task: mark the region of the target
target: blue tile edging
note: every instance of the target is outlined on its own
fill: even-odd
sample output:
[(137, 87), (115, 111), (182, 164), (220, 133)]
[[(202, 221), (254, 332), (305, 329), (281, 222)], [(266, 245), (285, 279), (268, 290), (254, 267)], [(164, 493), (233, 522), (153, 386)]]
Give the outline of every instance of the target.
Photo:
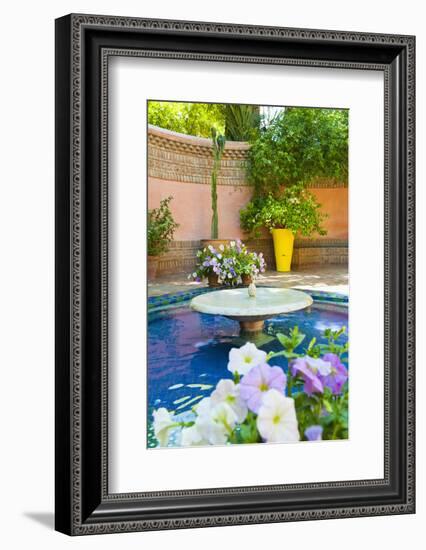
[(218, 288), (201, 287), (201, 288), (194, 289), (165, 294), (158, 296), (154, 296), (148, 297), (148, 312), (172, 306), (178, 307), (184, 302), (191, 300), (194, 297), (201, 294), (215, 290), (218, 290)]
[[(201, 288), (188, 290), (165, 294), (158, 296), (154, 296), (148, 297), (148, 313), (164, 309), (167, 309), (180, 306), (189, 301), (196, 296), (209, 292), (220, 290), (220, 288), (215, 288), (203, 287)], [(345, 306), (348, 306), (348, 296), (342, 294), (323, 291), (315, 291), (308, 289), (301, 289), (299, 288), (295, 290), (300, 290), (307, 293), (313, 298), (314, 302), (323, 303), (328, 303)], [(265, 286), (265, 288), (277, 288), (275, 287), (269, 287)], [(222, 287), (226, 289), (230, 287)]]

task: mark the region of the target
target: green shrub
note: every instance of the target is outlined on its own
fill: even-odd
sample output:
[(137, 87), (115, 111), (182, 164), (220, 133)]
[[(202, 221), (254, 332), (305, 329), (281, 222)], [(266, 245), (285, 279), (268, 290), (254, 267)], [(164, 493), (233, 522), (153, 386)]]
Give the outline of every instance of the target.
[(348, 110), (340, 109), (299, 108), (287, 108), (275, 117), (270, 125), (264, 128), (252, 142), (249, 154), (248, 178), (255, 187), (255, 196), (279, 194), (282, 185), (311, 182), (317, 178), (333, 179), (345, 183), (348, 177)]
[(250, 201), (246, 207), (240, 211), (240, 222), (243, 230), (258, 237), (260, 228), (265, 227), (270, 230), (276, 228), (290, 229), (294, 234), (298, 233), (304, 236), (309, 236), (315, 233), (323, 235), (327, 232), (322, 228), (321, 224), (327, 215), (320, 212), (320, 205), (313, 194), (306, 190), (303, 184), (288, 186), (278, 198), (270, 194), (266, 196), (259, 196)]
[(170, 201), (174, 198), (170, 196), (160, 201), (160, 207), (148, 210), (148, 224), (147, 237), (148, 255), (153, 256), (159, 255), (167, 251), (172, 240), (174, 232), (180, 226), (174, 220), (169, 206)]

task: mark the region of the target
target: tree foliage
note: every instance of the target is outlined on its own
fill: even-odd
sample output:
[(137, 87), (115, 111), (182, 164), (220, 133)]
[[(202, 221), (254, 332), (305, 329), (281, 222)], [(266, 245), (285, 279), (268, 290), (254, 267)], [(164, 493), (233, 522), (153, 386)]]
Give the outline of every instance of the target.
[(325, 178), (346, 182), (348, 177), (348, 110), (340, 109), (300, 108), (293, 107), (284, 109), (253, 141), (249, 154), (249, 179), (255, 186), (255, 195), (279, 194), (282, 184), (307, 183), (319, 178)]
[(247, 141), (255, 138), (259, 130), (261, 118), (259, 112), (259, 106), (235, 104), (225, 105), (225, 135), (226, 139), (236, 141)]
[(211, 128), (214, 127), (222, 135), (225, 131), (225, 121), (224, 104), (191, 103), (160, 101), (148, 101), (148, 123), (163, 128), (180, 133), (202, 137), (211, 137)]
[(236, 141), (247, 141), (253, 139), (259, 131), (260, 123), (259, 106), (235, 104), (213, 104), (158, 101), (148, 101), (148, 122), (153, 125), (180, 133), (210, 138), (212, 126), (221, 134), (225, 135), (226, 139)]

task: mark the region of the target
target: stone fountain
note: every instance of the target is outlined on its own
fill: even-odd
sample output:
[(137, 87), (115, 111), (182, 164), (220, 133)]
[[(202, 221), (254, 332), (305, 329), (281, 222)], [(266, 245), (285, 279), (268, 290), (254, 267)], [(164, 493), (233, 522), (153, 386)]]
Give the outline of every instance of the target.
[(253, 283), (247, 288), (224, 289), (203, 294), (192, 299), (190, 307), (201, 313), (224, 316), (239, 322), (242, 332), (257, 332), (262, 331), (266, 319), (282, 314), (303, 309), (310, 306), (313, 302), (311, 296), (304, 292), (292, 289), (257, 287)]

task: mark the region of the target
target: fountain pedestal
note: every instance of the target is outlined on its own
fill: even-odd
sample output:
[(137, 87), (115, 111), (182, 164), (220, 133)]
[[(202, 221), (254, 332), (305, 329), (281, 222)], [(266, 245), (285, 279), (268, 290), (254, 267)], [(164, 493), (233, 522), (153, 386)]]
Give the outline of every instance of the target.
[(259, 320), (255, 321), (239, 321), (241, 330), (243, 332), (258, 332), (263, 330), (264, 324), (264, 320)]
[(228, 289), (210, 292), (193, 298), (190, 305), (192, 309), (202, 313), (225, 316), (231, 319), (238, 321), (242, 332), (260, 332), (263, 328), (264, 320), (282, 314), (306, 308), (313, 303), (311, 296), (304, 292), (298, 290), (279, 288), (272, 288), (256, 287), (254, 296), (249, 294), (246, 288)]

